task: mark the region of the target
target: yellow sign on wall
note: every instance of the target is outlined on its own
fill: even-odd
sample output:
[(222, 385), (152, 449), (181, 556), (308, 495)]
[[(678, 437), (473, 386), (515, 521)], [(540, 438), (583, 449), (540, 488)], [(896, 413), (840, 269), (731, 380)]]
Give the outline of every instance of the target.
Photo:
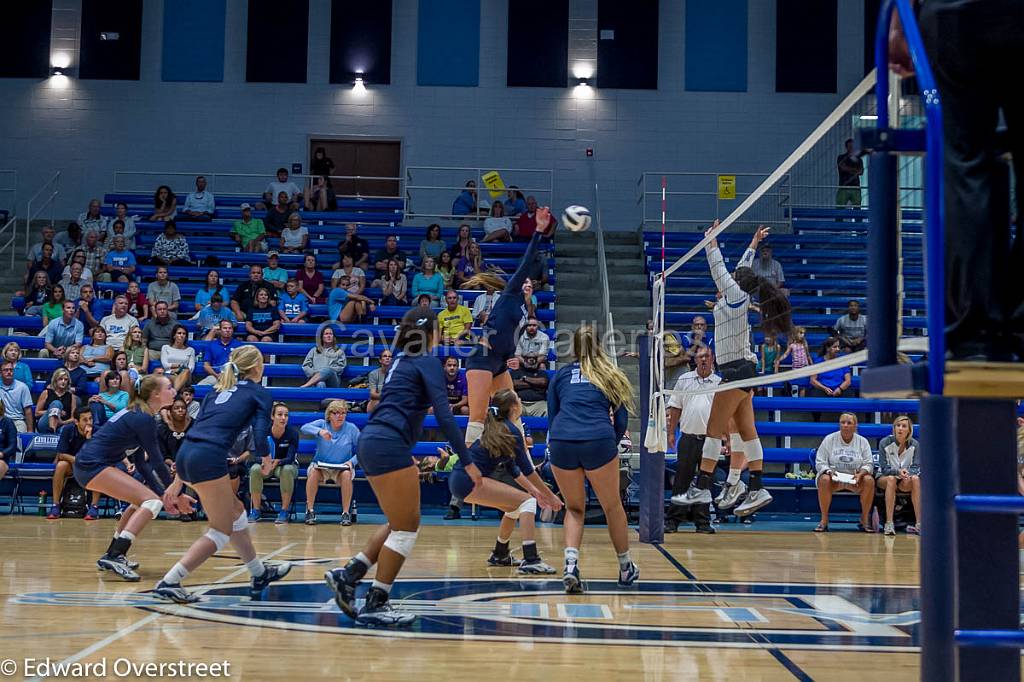
[(736, 175), (718, 175), (718, 199), (723, 200), (734, 200), (736, 197)]
[(491, 200), (497, 199), (505, 193), (506, 189), (503, 180), (497, 171), (490, 171), (482, 175), (482, 180), (484, 184), (490, 191)]

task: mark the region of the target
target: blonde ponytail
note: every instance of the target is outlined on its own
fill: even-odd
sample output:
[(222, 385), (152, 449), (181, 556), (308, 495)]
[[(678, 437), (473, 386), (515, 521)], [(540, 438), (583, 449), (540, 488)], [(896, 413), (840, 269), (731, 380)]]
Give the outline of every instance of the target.
[(635, 413), (632, 385), (626, 375), (611, 362), (601, 346), (594, 326), (582, 325), (574, 335), (573, 342), (574, 353), (580, 364), (581, 373), (607, 398), (614, 408), (625, 406), (630, 413)]
[(161, 374), (149, 374), (142, 378), (136, 391), (134, 397), (128, 405), (128, 409), (136, 409), (150, 415), (155, 415), (154, 411), (149, 404), (149, 400), (153, 394), (161, 390), (163, 382), (171, 383), (170, 379), (166, 376)]
[(462, 287), (465, 289), (472, 289), (491, 288), (497, 292), (501, 292), (505, 290), (506, 284), (502, 278), (490, 272), (481, 272), (464, 281)]
[(256, 347), (251, 345), (243, 345), (233, 350), (228, 361), (223, 367), (215, 386), (217, 392), (229, 391), (236, 386), (240, 378), (249, 378), (251, 373), (262, 364), (262, 355)]

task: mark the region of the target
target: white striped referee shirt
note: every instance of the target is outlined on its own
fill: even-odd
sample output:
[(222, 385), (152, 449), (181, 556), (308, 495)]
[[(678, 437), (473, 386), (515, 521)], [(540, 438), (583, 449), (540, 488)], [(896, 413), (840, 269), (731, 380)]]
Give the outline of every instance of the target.
[[(684, 396), (671, 395), (667, 407), (681, 409), (679, 427), (684, 435), (705, 436), (714, 393), (696, 393)], [(685, 392), (713, 387), (721, 383), (721, 377), (713, 373), (703, 379), (697, 374), (696, 369), (683, 374), (677, 379), (673, 391)]]
[[(713, 309), (715, 323), (716, 361), (720, 365), (739, 360), (747, 360), (756, 363), (757, 359), (751, 348), (749, 317), (750, 297), (737, 284), (727, 269), (720, 249), (709, 244), (707, 248), (707, 256), (712, 276), (718, 289), (722, 294)], [(747, 248), (736, 267), (751, 267), (755, 254), (753, 249)]]

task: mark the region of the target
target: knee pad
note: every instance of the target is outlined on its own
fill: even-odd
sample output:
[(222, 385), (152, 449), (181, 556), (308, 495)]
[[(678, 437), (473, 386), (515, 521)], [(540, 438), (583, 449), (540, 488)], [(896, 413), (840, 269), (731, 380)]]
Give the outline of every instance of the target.
[(232, 528), (233, 532), (237, 532), (245, 530), (248, 526), (247, 515), (243, 508), (243, 510), (233, 523)]
[(230, 536), (227, 535), (215, 529), (211, 528), (204, 535), (213, 542), (217, 551), (221, 550), (230, 542)]
[(153, 519), (157, 519), (162, 508), (162, 500), (158, 499), (150, 499), (141, 503), (139, 507), (146, 510), (151, 514)]
[(730, 437), (730, 444), (731, 452), (745, 452), (744, 442), (741, 436), (737, 433), (733, 433)]
[(706, 460), (717, 461), (721, 454), (722, 440), (708, 435), (705, 439), (702, 450), (702, 459)]
[(751, 440), (743, 442), (743, 450), (749, 463), (752, 462), (763, 460), (763, 448), (759, 438), (755, 438)]
[(531, 497), (522, 502), (516, 510), (503, 514), (507, 517), (514, 520), (519, 518), (521, 514), (527, 513), (532, 514), (536, 514), (537, 506), (537, 502), (535, 498)]
[(483, 422), (475, 421), (470, 421), (467, 426), (465, 437), (465, 441), (467, 445), (470, 445), (480, 438), (483, 432), (484, 426)]
[(403, 557), (408, 557), (412, 550), (416, 542), (418, 531), (399, 531), (391, 530), (383, 545)]

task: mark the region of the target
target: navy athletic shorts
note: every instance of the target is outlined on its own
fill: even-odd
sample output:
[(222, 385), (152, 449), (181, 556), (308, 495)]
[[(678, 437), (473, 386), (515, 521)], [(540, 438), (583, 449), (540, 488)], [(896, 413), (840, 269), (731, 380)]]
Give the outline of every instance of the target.
[(465, 363), (466, 370), (484, 370), (488, 371), (495, 377), (503, 373), (508, 371), (507, 362), (508, 358), (502, 353), (497, 352), (479, 343), (477, 343), (466, 358)]
[(365, 430), (359, 440), (357, 459), (360, 467), (366, 475), (373, 476), (382, 475), (403, 469), (414, 465), (413, 458), (408, 446), (401, 442), (394, 439), (368, 437)]
[(448, 480), (449, 488), (452, 495), (458, 498), (463, 499), (469, 495), (474, 489), (474, 484), (462, 466), (458, 465), (450, 472)]
[[(745, 359), (740, 359), (717, 366), (722, 380), (721, 384), (753, 378), (757, 376), (757, 368), (756, 363)], [(744, 391), (751, 392), (754, 388), (749, 387), (738, 389)]]
[[(89, 482), (105, 469), (110, 468), (119, 468), (117, 464), (112, 464), (105, 462), (83, 462), (81, 457), (77, 457), (73, 465), (73, 475), (76, 481), (84, 488), (88, 488)], [(123, 466), (119, 467), (123, 470)]]
[(179, 450), (175, 461), (178, 475), (185, 483), (196, 484), (218, 479), (230, 474), (224, 448), (216, 449), (192, 443), (186, 440)]
[(585, 441), (550, 440), (548, 444), (551, 465), (561, 469), (572, 470), (582, 468), (586, 470), (596, 470), (607, 464), (618, 457), (618, 443), (613, 439), (597, 439)]

